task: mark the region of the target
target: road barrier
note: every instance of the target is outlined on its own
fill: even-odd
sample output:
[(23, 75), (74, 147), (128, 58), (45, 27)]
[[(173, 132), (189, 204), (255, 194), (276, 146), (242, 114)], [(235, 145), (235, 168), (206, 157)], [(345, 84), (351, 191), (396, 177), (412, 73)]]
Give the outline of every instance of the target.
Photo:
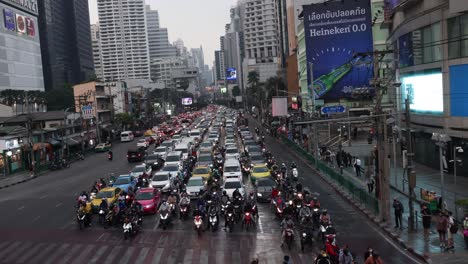
[(282, 136), (282, 142), (288, 146), (308, 161), (313, 166), (317, 165), (316, 169), (326, 176), (335, 183), (343, 190), (347, 192), (352, 198), (353, 200), (357, 201), (363, 205), (363, 206), (372, 211), (375, 215), (379, 215), (379, 208), (378, 199), (371, 194), (364, 188), (356, 185), (350, 180), (346, 178), (333, 168), (330, 167), (325, 163), (320, 160), (316, 161), (314, 156), (298, 145), (294, 142)]

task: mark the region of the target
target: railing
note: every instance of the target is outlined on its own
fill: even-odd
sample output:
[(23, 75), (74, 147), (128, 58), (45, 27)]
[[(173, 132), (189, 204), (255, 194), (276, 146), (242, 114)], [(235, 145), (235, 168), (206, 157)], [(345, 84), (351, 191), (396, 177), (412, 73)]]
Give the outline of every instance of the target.
[(356, 185), (351, 181), (329, 166), (325, 163), (321, 161), (316, 161), (314, 157), (304, 149), (299, 146), (295, 143), (284, 137), (283, 136), (282, 141), (287, 145), (303, 157), (312, 165), (317, 164), (317, 169), (338, 185), (341, 189), (345, 191), (356, 201), (362, 204), (366, 208), (372, 211), (377, 216), (379, 212), (379, 208), (378, 199), (373, 196), (374, 195), (368, 193), (368, 191), (361, 187)]

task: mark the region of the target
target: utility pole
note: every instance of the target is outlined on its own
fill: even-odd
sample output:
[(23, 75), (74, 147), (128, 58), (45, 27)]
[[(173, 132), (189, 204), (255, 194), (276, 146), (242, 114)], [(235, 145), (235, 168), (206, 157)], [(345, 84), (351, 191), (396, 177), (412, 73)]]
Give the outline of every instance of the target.
[(412, 140), (411, 129), (410, 110), (410, 106), (409, 99), (408, 96), (405, 100), (405, 107), (406, 117), (405, 117), (407, 133), (407, 171), (408, 179), (409, 201), (408, 203), (409, 209), (408, 228), (410, 232), (415, 230), (414, 226), (415, 222), (414, 215), (413, 199), (415, 198), (414, 188), (416, 184), (416, 173), (414, 169), (415, 167), (413, 163), (413, 158), (414, 154)]
[(32, 135), (32, 118), (30, 110), (29, 99), (28, 91), (25, 91), (25, 98), (26, 112), (27, 122), (26, 122), (28, 137), (28, 142), (31, 160), (31, 164), (30, 162), (29, 166), (34, 166), (36, 165), (34, 151), (34, 145)]

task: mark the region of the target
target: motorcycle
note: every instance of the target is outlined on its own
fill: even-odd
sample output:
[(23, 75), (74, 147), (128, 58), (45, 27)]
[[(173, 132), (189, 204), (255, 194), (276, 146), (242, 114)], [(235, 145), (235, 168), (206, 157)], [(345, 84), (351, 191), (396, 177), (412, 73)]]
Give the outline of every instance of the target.
[(81, 211), (77, 213), (77, 219), (78, 225), (80, 230), (82, 230), (87, 224), (86, 214), (83, 212)]
[(124, 237), (125, 240), (129, 238), (132, 234), (132, 223), (128, 222), (130, 223), (126, 223), (123, 225)]
[(320, 209), (318, 207), (314, 207), (312, 210), (312, 216), (313, 226), (314, 230), (315, 228), (319, 228), (320, 224)]
[(98, 221), (100, 225), (104, 225), (104, 223), (106, 218), (106, 214), (107, 214), (105, 210), (101, 209), (99, 209), (98, 216)]
[(304, 247), (305, 245), (310, 243), (312, 246), (313, 242), (313, 230), (311, 230), (311, 229), (307, 227), (302, 230), (301, 241), (301, 251), (304, 252)]
[(248, 231), (250, 226), (254, 227), (252, 219), (252, 214), (249, 212), (245, 212), (244, 215), (244, 220), (242, 224), (243, 228), (247, 229), (245, 230)]
[(234, 215), (232, 213), (228, 213), (226, 217), (226, 218), (227, 224), (226, 222), (228, 229), (229, 227), (229, 231), (232, 232), (234, 225)]
[(185, 204), (180, 204), (179, 209), (179, 215), (180, 219), (186, 219), (188, 217), (189, 213), (189, 204), (187, 204), (183, 203)]
[(114, 212), (111, 210), (109, 210), (106, 215), (105, 217), (104, 228), (107, 229), (109, 227), (113, 226), (113, 225), (115, 222)]
[(212, 231), (215, 231), (217, 229), (218, 223), (218, 216), (216, 211), (212, 210), (209, 215), (209, 226)]
[(292, 175), (293, 181), (298, 181), (298, 172), (297, 168), (292, 168)]
[(239, 221), (241, 217), (241, 208), (243, 199), (240, 197), (239, 197), (234, 200), (233, 209), (234, 207), (234, 213), (235, 221)]
[(286, 246), (287, 244), (289, 251), (291, 248), (291, 246), (294, 239), (294, 233), (292, 229), (288, 228), (285, 231), (285, 238)]
[(113, 154), (112, 153), (108, 153), (107, 157), (109, 161), (112, 161), (113, 159)]
[(70, 162), (65, 159), (62, 159), (61, 162), (61, 167), (64, 168), (70, 168)]
[(163, 210), (165, 211), (160, 211), (160, 221), (159, 226), (163, 228), (164, 231), (170, 223), (170, 219), (169, 210)]
[(200, 236), (202, 231), (202, 227), (203, 221), (201, 216), (200, 215), (196, 215), (194, 218), (194, 223), (196, 231), (197, 229), (198, 236)]
[(283, 212), (284, 208), (283, 206), (279, 206), (275, 200), (272, 200), (272, 203), (274, 207), (276, 217), (281, 220), (282, 218), (283, 220)]

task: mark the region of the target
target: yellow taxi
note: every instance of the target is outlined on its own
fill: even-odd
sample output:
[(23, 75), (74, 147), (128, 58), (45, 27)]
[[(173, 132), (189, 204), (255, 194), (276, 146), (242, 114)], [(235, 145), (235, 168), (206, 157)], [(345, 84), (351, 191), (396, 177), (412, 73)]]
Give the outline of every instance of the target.
[(103, 198), (107, 199), (108, 204), (109, 206), (117, 202), (118, 198), (119, 195), (122, 190), (119, 188), (112, 187), (108, 187), (100, 190), (96, 195), (91, 201), (91, 205), (92, 209), (93, 212), (97, 212), (101, 203)]
[(250, 178), (252, 183), (255, 183), (258, 178), (260, 178), (269, 177), (271, 174), (269, 169), (266, 165), (262, 164), (257, 164), (252, 167), (251, 172)]
[(211, 170), (210, 167), (206, 166), (198, 166), (194, 168), (192, 172), (192, 177), (195, 177), (199, 176), (204, 178), (204, 180), (208, 180), (211, 174)]

